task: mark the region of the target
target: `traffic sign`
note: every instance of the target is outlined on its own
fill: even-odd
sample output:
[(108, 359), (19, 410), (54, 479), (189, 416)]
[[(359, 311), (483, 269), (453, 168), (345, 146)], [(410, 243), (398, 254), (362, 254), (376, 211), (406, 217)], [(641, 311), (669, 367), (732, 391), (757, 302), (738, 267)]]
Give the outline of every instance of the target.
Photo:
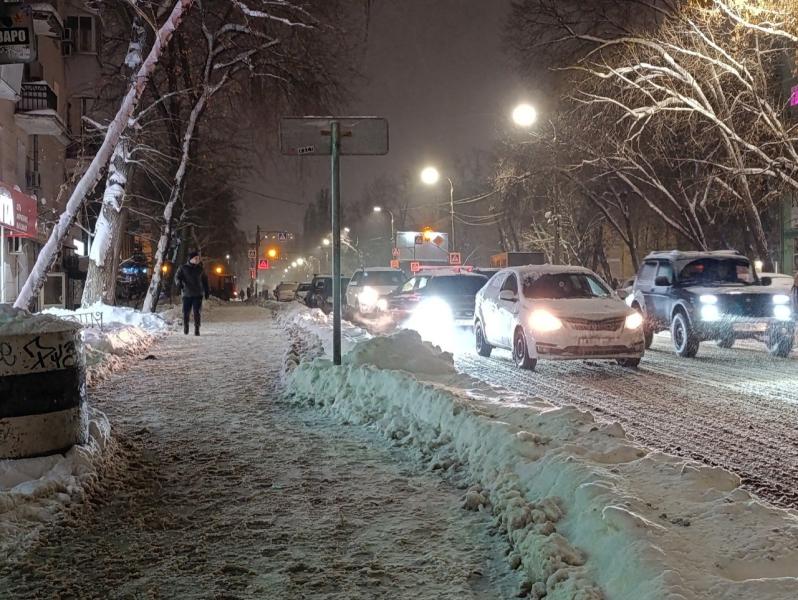
[(287, 117), (281, 119), (279, 132), (281, 152), (288, 155), (332, 155), (331, 122), (339, 122), (340, 134), (340, 155), (383, 155), (388, 153), (389, 140), (387, 119), (377, 117), (343, 117), (330, 116), (326, 117)]
[(285, 232), (278, 232), (277, 235), (277, 240), (280, 241), (286, 241), (287, 239), (287, 233)]
[(265, 259), (261, 259), (258, 263), (258, 270), (266, 270), (270, 269), (269, 261)]
[(390, 267), (394, 269), (399, 269), (400, 267), (400, 261), (397, 259), (395, 259), (390, 261)]
[(400, 253), (399, 248), (394, 247), (393, 249), (392, 247), (392, 255), (394, 258), (398, 258), (400, 255)]
[(416, 273), (420, 271), (421, 271), (421, 266), (420, 262), (415, 262), (415, 261), (410, 263), (410, 268), (411, 272)]
[(254, 248), (250, 248), (248, 251), (248, 258), (252, 260), (256, 259), (257, 258), (256, 254), (256, 250)]
[(13, 3), (0, 3), (0, 64), (17, 64), (34, 62), (37, 58), (36, 38), (32, 14), (32, 8), (31, 4)]
[(450, 252), (449, 255), (449, 264), (452, 265), (460, 265), (462, 264), (461, 259), (461, 254), (458, 252)]

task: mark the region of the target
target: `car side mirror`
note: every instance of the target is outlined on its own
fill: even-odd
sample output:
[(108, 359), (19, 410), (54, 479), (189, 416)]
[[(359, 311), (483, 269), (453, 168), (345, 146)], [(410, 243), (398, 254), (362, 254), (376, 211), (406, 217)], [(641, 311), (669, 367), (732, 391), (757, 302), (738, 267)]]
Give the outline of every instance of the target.
[(655, 286), (660, 287), (666, 287), (671, 285), (671, 281), (668, 277), (664, 276), (658, 276), (655, 280)]
[(760, 279), (761, 285), (766, 286), (771, 286), (772, 284), (772, 278), (770, 277), (763, 277)]
[(512, 302), (516, 302), (518, 298), (516, 294), (510, 290), (502, 290), (499, 295), (499, 299), (502, 300)]

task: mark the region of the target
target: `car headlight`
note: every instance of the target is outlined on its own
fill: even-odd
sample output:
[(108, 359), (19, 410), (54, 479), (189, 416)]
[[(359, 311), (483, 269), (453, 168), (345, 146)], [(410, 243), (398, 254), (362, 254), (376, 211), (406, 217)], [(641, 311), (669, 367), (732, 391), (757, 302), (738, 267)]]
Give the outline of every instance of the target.
[(791, 319), (792, 315), (792, 311), (790, 306), (783, 304), (778, 304), (774, 306), (774, 318), (781, 320), (787, 320)]
[(430, 298), (421, 302), (414, 311), (414, 315), (421, 317), (429, 323), (433, 323), (437, 320), (446, 321), (452, 319), (452, 312), (448, 303), (440, 298)]
[(387, 299), (383, 298), (379, 298), (376, 304), (377, 309), (381, 311), (387, 311), (388, 307), (388, 303)]
[(716, 321), (720, 319), (720, 313), (717, 306), (713, 304), (706, 304), (701, 307), (701, 316), (702, 320), (707, 321)]
[(539, 332), (549, 332), (559, 330), (562, 326), (562, 321), (558, 318), (547, 311), (542, 309), (534, 310), (529, 318), (529, 324), (532, 329)]
[(638, 329), (642, 326), (644, 321), (643, 317), (640, 313), (636, 312), (627, 316), (625, 322), (625, 326), (627, 329), (634, 330)]
[(358, 295), (357, 297), (360, 304), (366, 306), (374, 306), (379, 299), (379, 293), (373, 287), (366, 286)]
[(701, 295), (699, 298), (700, 304), (713, 305), (717, 304), (718, 300), (717, 296), (709, 294)]
[(772, 300), (775, 305), (785, 305), (790, 304), (791, 300), (789, 296), (784, 294), (777, 294), (772, 297)]

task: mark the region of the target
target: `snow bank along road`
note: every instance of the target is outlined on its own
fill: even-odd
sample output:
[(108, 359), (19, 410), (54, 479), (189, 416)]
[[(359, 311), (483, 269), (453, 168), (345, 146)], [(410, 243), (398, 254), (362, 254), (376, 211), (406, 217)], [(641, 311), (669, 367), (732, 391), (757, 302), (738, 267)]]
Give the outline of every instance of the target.
[(65, 521), (46, 533), (20, 562), (0, 568), (0, 598), (161, 598), (376, 599), (510, 598), (519, 590), (515, 575), (505, 565), (506, 542), (487, 534), (490, 521), (485, 514), (461, 510), (462, 491), (446, 484), (438, 475), (423, 473), (405, 450), (392, 448), (384, 440), (357, 427), (342, 426), (317, 411), (276, 401), (276, 388), (285, 345), (284, 334), (269, 321), (268, 312), (251, 306), (213, 310), (201, 337), (173, 335), (151, 349), (156, 360), (143, 360), (98, 386), (91, 402), (109, 414), (118, 446), (88, 506), (75, 506)]
[(710, 343), (702, 344), (697, 359), (681, 359), (673, 353), (668, 339), (657, 338), (636, 372), (605, 362), (563, 362), (541, 361), (533, 373), (514, 368), (509, 353), (497, 350), (489, 360), (469, 352), (457, 355), (455, 363), (459, 370), (486, 382), (538, 396), (558, 405), (570, 404), (590, 410), (599, 419), (620, 422), (631, 437), (648, 446), (729, 469), (742, 477), (744, 486), (777, 505), (798, 508), (798, 359), (772, 359), (760, 348), (753, 346), (723, 350)]

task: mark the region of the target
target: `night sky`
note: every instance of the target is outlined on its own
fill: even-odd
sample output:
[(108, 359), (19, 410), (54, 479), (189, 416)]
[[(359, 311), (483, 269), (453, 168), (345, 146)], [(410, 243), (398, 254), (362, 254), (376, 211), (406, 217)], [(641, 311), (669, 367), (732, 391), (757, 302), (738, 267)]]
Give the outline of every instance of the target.
[[(425, 163), (432, 162), (444, 171), (448, 162), (474, 148), (489, 149), (513, 106), (527, 95), (515, 84), (501, 49), (501, 32), (511, 0), (376, 0), (373, 4), (364, 68), (365, 84), (353, 90), (353, 101), (341, 111), (346, 114), (383, 116), (389, 119), (391, 150), (385, 157), (348, 157), (342, 161), (342, 198), (344, 202), (360, 199), (365, 185), (382, 173), (418, 172)], [(246, 187), (274, 196), (301, 202), (311, 201), (320, 188), (329, 186), (329, 161), (324, 158), (278, 158), (267, 161)], [(250, 238), (256, 222), (268, 229), (300, 230), (303, 207), (244, 193), (241, 224)]]

